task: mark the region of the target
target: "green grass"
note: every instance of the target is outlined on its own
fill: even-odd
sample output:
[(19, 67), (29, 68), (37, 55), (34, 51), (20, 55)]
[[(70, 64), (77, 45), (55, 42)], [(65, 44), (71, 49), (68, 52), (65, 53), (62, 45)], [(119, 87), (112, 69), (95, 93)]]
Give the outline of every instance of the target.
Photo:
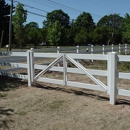
[(65, 102), (64, 100), (56, 100), (52, 102), (53, 103), (48, 104), (48, 106), (51, 110), (55, 110), (61, 107)]
[(23, 111), (21, 111), (17, 113), (19, 116), (23, 116), (27, 114), (27, 112)]
[(0, 98), (8, 97), (6, 96), (9, 94), (5, 93), (0, 93)]

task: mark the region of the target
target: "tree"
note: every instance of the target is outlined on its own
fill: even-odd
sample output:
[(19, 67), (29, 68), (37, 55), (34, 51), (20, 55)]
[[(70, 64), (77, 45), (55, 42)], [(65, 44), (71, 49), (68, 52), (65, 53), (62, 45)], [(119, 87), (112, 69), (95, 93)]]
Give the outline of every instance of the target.
[(87, 44), (89, 41), (89, 35), (87, 31), (85, 30), (87, 29), (81, 28), (77, 34), (75, 35), (74, 39), (75, 43), (77, 43), (79, 45), (87, 45)]
[(61, 25), (59, 21), (55, 21), (48, 29), (48, 40), (50, 44), (51, 45), (58, 46), (61, 40), (61, 38), (62, 32), (61, 34), (62, 30)]
[(4, 38), (3, 36), (3, 41), (4, 45), (8, 43), (8, 39), (9, 29), (9, 20), (10, 10), (10, 6), (7, 4), (6, 4), (5, 0), (0, 0), (0, 38), (2, 35), (2, 30), (3, 32), (4, 36), (3, 34)]
[[(115, 44), (116, 42), (116, 44), (120, 42), (122, 42), (122, 35), (124, 28), (124, 18), (120, 16), (118, 15), (120, 14), (112, 14), (110, 15), (106, 16), (108, 15), (106, 15), (100, 19), (98, 23), (97, 22), (97, 27), (105, 27), (109, 28), (108, 27), (112, 29), (110, 31), (111, 35), (111, 39), (110, 37), (111, 43)], [(120, 41), (119, 41), (118, 37), (119, 38), (120, 35)]]
[(111, 33), (110, 35), (111, 29), (110, 27), (106, 27), (102, 26), (104, 27), (96, 27), (92, 33), (91, 32), (91, 37), (93, 44), (97, 44), (100, 45), (98, 44), (102, 45), (105, 44), (109, 44), (111, 36), (110, 38)]
[(124, 38), (124, 41), (126, 41), (130, 42), (130, 15), (127, 13), (126, 12), (125, 19), (125, 30), (123, 34)]
[(69, 22), (70, 18), (69, 18), (68, 14), (65, 13), (61, 10), (55, 10), (49, 13), (47, 13), (47, 20), (43, 22), (43, 25), (46, 27), (48, 27), (54, 23), (56, 22), (54, 21), (59, 21), (59, 23), (60, 23), (62, 27), (68, 27), (69, 26)]
[(94, 24), (91, 14), (90, 16), (90, 13), (83, 12), (83, 13), (79, 15), (75, 21), (73, 26), (72, 29), (74, 33), (74, 41), (79, 44), (85, 45), (89, 43), (90, 42), (91, 42), (90, 40), (89, 33), (94, 30), (95, 26), (95, 22)]
[(41, 34), (40, 36), (40, 30), (38, 24), (35, 22), (31, 22), (27, 24), (26, 24), (25, 28), (26, 32), (26, 40), (28, 44), (33, 44), (35, 48), (41, 41), (41, 36), (40, 38)]
[(77, 31), (81, 28), (88, 30), (86, 31), (88, 32), (92, 31), (95, 27), (95, 23), (93, 21), (92, 17), (90, 13), (83, 12), (83, 13), (78, 16), (75, 22), (75, 28)]
[(27, 12), (28, 11), (24, 10), (24, 5), (23, 5), (19, 3), (18, 3), (16, 7), (15, 14), (13, 17), (13, 25), (14, 29), (13, 27), (14, 31), (14, 37), (17, 43), (20, 45), (21, 49), (22, 49), (25, 44), (25, 27), (24, 23), (26, 22), (27, 16)]
[(29, 22), (31, 23), (26, 24), (26, 28), (29, 28), (38, 29), (39, 27), (38, 23), (34, 22)]

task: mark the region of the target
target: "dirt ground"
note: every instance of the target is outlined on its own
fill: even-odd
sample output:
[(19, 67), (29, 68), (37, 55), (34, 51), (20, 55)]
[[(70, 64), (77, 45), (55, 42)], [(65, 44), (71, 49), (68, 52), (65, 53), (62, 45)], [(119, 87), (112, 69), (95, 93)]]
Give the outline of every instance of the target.
[[(85, 89), (81, 89), (72, 87), (56, 85), (47, 83), (36, 83), (31, 87), (27, 87), (27, 81), (23, 81), (23, 80), (4, 77), (0, 76), (0, 130), (130, 130), (130, 98), (128, 97), (118, 96), (116, 105), (109, 105), (109, 96), (104, 92), (94, 91)], [(119, 87), (129, 87), (129, 81), (125, 81), (126, 85), (124, 85), (124, 81), (119, 81)], [(71, 75), (67, 77), (73, 77), (72, 80), (76, 79), (77, 80), (85, 79), (80, 76), (76, 78)], [(106, 82), (104, 78), (104, 83)]]

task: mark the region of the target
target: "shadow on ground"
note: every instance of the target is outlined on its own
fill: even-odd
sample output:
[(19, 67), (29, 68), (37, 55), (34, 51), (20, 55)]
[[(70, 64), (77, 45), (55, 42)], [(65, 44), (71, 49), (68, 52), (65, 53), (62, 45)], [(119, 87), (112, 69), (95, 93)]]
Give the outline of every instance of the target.
[[(54, 87), (38, 84), (40, 83), (36, 83), (32, 86), (39, 88), (42, 88), (48, 90), (54, 90), (68, 93), (72, 93), (79, 96), (91, 97), (92, 98), (103, 101), (109, 101), (109, 98), (107, 94), (105, 95), (107, 96), (101, 96), (92, 92), (95, 92), (93, 90), (83, 89), (82, 91), (76, 90), (69, 88), (70, 89), (58, 87)], [(119, 99), (118, 97), (116, 104), (117, 105), (130, 105), (130, 100), (124, 99)]]
[(20, 86), (27, 85), (27, 81), (24, 81), (20, 79), (8, 77), (6, 76), (0, 76), (0, 91), (10, 91), (8, 90), (19, 88)]
[(9, 129), (10, 128), (9, 124), (12, 122), (15, 122), (13, 120), (9, 118), (5, 118), (5, 116), (9, 116), (8, 117), (14, 113), (14, 110), (12, 109), (6, 109), (2, 107), (0, 107), (0, 130), (1, 128), (4, 129)]

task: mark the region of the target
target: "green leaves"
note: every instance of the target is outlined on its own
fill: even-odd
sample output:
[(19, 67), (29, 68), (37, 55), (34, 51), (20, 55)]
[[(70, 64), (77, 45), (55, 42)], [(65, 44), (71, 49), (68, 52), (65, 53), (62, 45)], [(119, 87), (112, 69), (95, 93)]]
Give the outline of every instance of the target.
[(79, 44), (80, 45), (87, 45), (90, 41), (90, 37), (89, 33), (94, 30), (95, 26), (94, 22), (93, 21), (92, 16), (88, 13), (84, 12), (78, 16), (73, 26), (72, 27), (75, 34), (74, 39), (75, 43)]
[(130, 41), (130, 15), (126, 13), (125, 18), (125, 32), (122, 34), (124, 34), (124, 38), (128, 40), (129, 43)]
[(59, 23), (60, 23), (62, 27), (68, 27), (70, 18), (69, 18), (68, 14), (65, 13), (61, 10), (55, 10), (49, 13), (47, 13), (47, 20), (43, 22), (44, 27), (48, 27), (52, 25), (54, 23), (56, 22), (54, 21), (59, 21)]
[(81, 28), (77, 34), (75, 35), (74, 39), (75, 43), (77, 43), (79, 45), (85, 45), (88, 41), (89, 43), (89, 34), (86, 30), (85, 28)]
[(88, 32), (92, 31), (95, 27), (95, 25), (93, 21), (92, 16), (91, 17), (90, 13), (83, 12), (83, 13), (78, 16), (75, 22), (75, 29), (76, 27), (78, 31), (80, 27), (81, 28), (85, 28)]
[(8, 38), (7, 38), (9, 34), (9, 28), (8, 30), (9, 26), (9, 20), (10, 10), (10, 6), (7, 4), (6, 4), (5, 0), (0, 0), (0, 36), (2, 36), (2, 31), (3, 33), (3, 37), (2, 41), (3, 45), (9, 44), (8, 43)]
[(17, 43), (20, 45), (21, 49), (22, 49), (25, 43), (25, 32), (24, 23), (26, 22), (27, 16), (27, 12), (28, 11), (24, 10), (24, 6), (22, 4), (18, 3), (17, 7), (16, 5), (15, 16), (14, 14), (13, 19), (14, 33), (14, 37)]
[(48, 40), (51, 45), (58, 46), (61, 40), (62, 29), (61, 25), (59, 21), (55, 21), (48, 29)]

